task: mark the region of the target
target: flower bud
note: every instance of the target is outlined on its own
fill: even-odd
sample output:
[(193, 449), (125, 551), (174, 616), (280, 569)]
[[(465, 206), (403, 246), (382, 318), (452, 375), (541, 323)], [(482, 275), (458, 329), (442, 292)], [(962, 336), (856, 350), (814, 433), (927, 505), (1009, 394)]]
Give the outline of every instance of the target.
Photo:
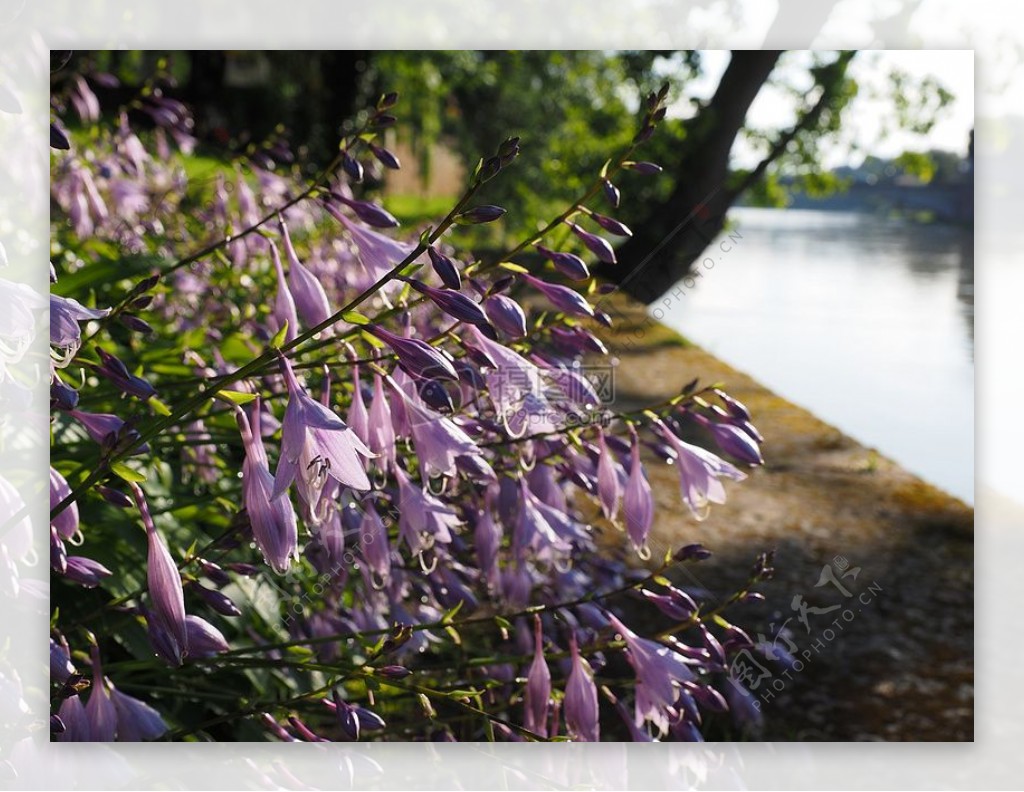
[(397, 219), (381, 207), (371, 202), (361, 201), (347, 198), (335, 192), (330, 192), (331, 198), (342, 203), (352, 210), (360, 220), (374, 227), (385, 228), (396, 227), (400, 225)]
[(364, 170), (360, 162), (346, 152), (342, 154), (342, 166), (347, 175), (355, 182), (360, 182), (363, 180)]
[(590, 213), (591, 218), (607, 231), (617, 236), (632, 237), (632, 231), (624, 224), (619, 221), (612, 218), (595, 212)]
[(520, 338), (526, 335), (526, 316), (519, 304), (510, 298), (502, 294), (492, 294), (483, 301), (483, 310), (494, 327), (503, 333), (513, 338)]
[(492, 222), (503, 216), (507, 212), (504, 208), (493, 205), (481, 205), (456, 215), (454, 219), (457, 224), (465, 225), (482, 224)]
[(450, 258), (440, 253), (432, 246), (428, 246), (427, 250), (433, 269), (446, 287), (458, 291), (461, 287), (461, 277), (458, 269)]
[(663, 168), (655, 163), (643, 161), (628, 161), (623, 163), (624, 167), (635, 171), (643, 175), (653, 175), (662, 172)]
[(387, 665), (375, 669), (378, 675), (388, 679), (402, 679), (411, 675), (412, 671), (401, 665)]
[(616, 186), (609, 180), (605, 179), (602, 186), (604, 194), (606, 199), (613, 208), (618, 208), (620, 201), (620, 192)]
[(539, 244), (535, 246), (542, 255), (551, 260), (557, 270), (563, 275), (573, 280), (584, 280), (590, 277), (589, 269), (583, 259), (574, 254), (562, 252), (555, 252)]
[(602, 261), (611, 264), (617, 263), (614, 251), (610, 244), (604, 238), (586, 231), (576, 224), (572, 222), (568, 222), (569, 226), (576, 235), (584, 244), (589, 249)]
[(387, 168), (397, 170), (401, 168), (400, 162), (396, 155), (387, 149), (371, 143), (370, 146), (371, 151), (376, 159)]

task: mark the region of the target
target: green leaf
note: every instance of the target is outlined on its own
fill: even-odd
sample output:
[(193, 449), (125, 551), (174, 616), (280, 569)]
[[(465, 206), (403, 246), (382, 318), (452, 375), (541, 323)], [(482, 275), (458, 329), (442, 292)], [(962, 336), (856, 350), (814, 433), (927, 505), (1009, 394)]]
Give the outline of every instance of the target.
[(371, 324), (371, 320), (362, 314), (356, 311), (346, 311), (341, 316), (342, 320), (350, 324), (361, 326), (365, 326)]
[(221, 390), (216, 393), (216, 397), (237, 405), (244, 405), (253, 401), (257, 398), (255, 394), (248, 393), (229, 390)]
[(455, 617), (461, 609), (464, 602), (464, 600), (460, 600), (455, 606), (445, 613), (445, 614), (442, 618), (441, 623), (447, 625), (452, 623)]
[(137, 471), (118, 461), (110, 463), (110, 471), (125, 481), (137, 483), (142, 482), (146, 480), (146, 475)]
[(368, 344), (377, 349), (383, 349), (386, 345), (381, 340), (367, 332), (362, 332), (360, 337), (368, 343)]
[(164, 416), (170, 416), (172, 413), (168, 406), (154, 396), (149, 399), (148, 403), (157, 414)]
[(279, 348), (285, 341), (289, 325), (287, 320), (285, 320), (280, 328), (271, 340), (270, 345), (274, 348)]

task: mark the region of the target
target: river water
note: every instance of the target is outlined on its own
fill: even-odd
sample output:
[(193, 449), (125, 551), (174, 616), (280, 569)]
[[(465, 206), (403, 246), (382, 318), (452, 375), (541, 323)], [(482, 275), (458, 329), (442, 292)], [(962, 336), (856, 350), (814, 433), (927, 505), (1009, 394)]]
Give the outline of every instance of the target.
[(973, 233), (957, 227), (915, 224), (859, 213), (739, 208), (730, 211), (731, 227), (707, 248), (704, 261), (695, 265), (701, 276), (680, 284), (660, 319), (700, 346), (930, 482), (972, 504), (974, 499), (974, 412)]

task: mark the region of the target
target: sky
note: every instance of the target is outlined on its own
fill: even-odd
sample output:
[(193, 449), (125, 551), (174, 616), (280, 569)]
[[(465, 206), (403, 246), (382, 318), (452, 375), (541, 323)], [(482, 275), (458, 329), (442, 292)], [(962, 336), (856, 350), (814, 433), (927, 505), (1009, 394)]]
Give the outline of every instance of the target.
[[(943, 149), (966, 153), (969, 133), (974, 123), (974, 52), (967, 50), (878, 50), (859, 52), (849, 68), (861, 87), (858, 96), (844, 114), (843, 142), (823, 149), (823, 161), (827, 168), (845, 164), (857, 165), (867, 153), (889, 158), (908, 150)], [(895, 68), (919, 78), (930, 76), (936, 78), (954, 97), (928, 135), (923, 136), (895, 130), (884, 136), (880, 132), (893, 118), (893, 105), (885, 96), (886, 77)], [(794, 121), (794, 100), (781, 90), (766, 85), (753, 103), (748, 114), (748, 124), (756, 128), (784, 129)], [(704, 74), (691, 85), (692, 94), (705, 99), (712, 94), (729, 60), (729, 51), (709, 50), (703, 52)], [(777, 70), (778, 76), (806, 80), (806, 67), (812, 57), (810, 52), (792, 52), (785, 55)], [(756, 151), (744, 141), (738, 141), (734, 151), (735, 165), (748, 168), (758, 161)], [(850, 143), (855, 143), (861, 150), (852, 151)]]

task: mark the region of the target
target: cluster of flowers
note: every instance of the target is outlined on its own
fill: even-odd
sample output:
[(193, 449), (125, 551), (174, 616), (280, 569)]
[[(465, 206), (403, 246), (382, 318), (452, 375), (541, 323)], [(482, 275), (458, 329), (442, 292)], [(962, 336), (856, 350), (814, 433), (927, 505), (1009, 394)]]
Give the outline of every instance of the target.
[[(400, 163), (381, 143), (398, 96), (383, 96), (319, 181), (306, 189), (273, 167), (285, 153), (260, 148), (232, 180), (219, 174), (209, 206), (181, 219), (189, 184), (166, 139), (191, 147), (188, 111), (158, 90), (147, 92), (144, 109), (156, 126), (152, 155), (123, 116), (84, 154), (56, 127), (53, 196), (73, 237), (108, 241), (126, 250), (172, 254), (201, 230), (215, 241), (161, 272), (162, 277), (145, 279), (114, 307), (90, 308), (69, 297), (51, 296), (52, 395), (58, 468), (63, 439), (87, 438), (101, 448), (100, 465), (75, 488), (51, 468), (51, 568), (66, 584), (100, 588), (115, 572), (87, 555), (68, 555), (69, 542), (88, 551), (89, 527), (80, 525), (79, 499), (97, 497), (138, 514), (147, 536), (146, 590), (107, 602), (146, 625), (152, 653), (174, 668), (235, 651), (279, 661), (282, 647), (310, 646), (317, 669), (338, 668), (327, 684), (295, 702), (320, 704), (302, 721), (294, 711), (253, 713), (278, 740), (353, 740), (365, 735), (454, 738), (453, 729), (394, 728), (372, 702), (381, 684), (407, 691), (429, 712), (432, 695), (482, 716), (472, 737), (599, 740), (604, 719), (617, 710), (631, 739), (701, 739), (702, 712), (745, 714), (743, 692), (726, 680), (729, 654), (752, 643), (738, 627), (716, 638), (707, 616), (687, 592), (656, 576), (638, 579), (598, 538), (612, 525), (622, 528), (640, 557), (647, 558), (656, 509), (641, 450), (678, 467), (683, 501), (697, 520), (725, 498), (724, 479), (742, 480), (742, 467), (761, 464), (760, 436), (743, 405), (719, 390), (689, 390), (656, 410), (608, 414), (600, 425), (580, 425), (567, 419), (602, 403), (578, 364), (607, 352), (592, 323), (610, 324), (582, 253), (615, 263), (615, 249), (599, 232), (628, 237), (627, 226), (586, 206), (599, 195), (616, 207), (621, 195), (610, 179), (623, 168), (653, 175), (659, 166), (629, 159), (664, 114), (664, 93), (650, 95), (631, 148), (604, 168), (591, 192), (538, 235), (491, 264), (464, 261), (441, 236), (452, 226), (493, 222), (505, 213), (499, 207), (470, 204), (477, 191), (514, 162), (520, 141), (511, 137), (479, 165), (455, 210), (414, 242), (393, 236), (398, 221), (378, 204), (355, 197), (366, 175)], [(241, 514), (216, 561), (193, 549), (177, 563), (125, 458), (148, 459), (150, 442), (170, 434), (185, 437), (180, 464), (197, 488), (230, 477), (233, 450), (241, 446)], [(50, 645), (57, 740), (154, 739), (168, 732), (163, 718), (150, 705), (119, 691), (101, 669), (100, 652), (125, 654), (117, 634), (91, 634), (92, 688), (73, 667), (68, 636), (57, 619)], [(205, 386), (164, 406), (164, 384), (89, 341), (115, 320), (131, 333), (200, 334), (204, 347), (187, 349), (185, 359)], [(283, 601), (279, 639), (223, 626), (244, 611), (224, 590), (246, 577), (273, 578), (298, 607)], [(615, 597), (637, 591), (676, 627), (646, 639), (625, 624)], [(123, 395), (123, 415), (83, 409), (66, 373), (75, 369)], [(498, 645), (481, 644), (477, 665), (454, 659), (447, 649), (477, 624), (500, 625)], [(228, 401), (240, 439), (215, 440), (213, 398)], [(100, 120), (87, 80), (75, 78), (70, 100), (85, 121)], [(241, 367), (218, 352), (229, 335), (249, 339), (256, 358)], [(579, 241), (579, 251), (556, 251), (542, 244), (565, 224)], [(706, 558), (704, 548), (688, 544), (661, 567)], [(510, 260), (532, 249), (549, 264), (531, 269)], [(446, 665), (441, 673), (416, 668), (427, 653)], [(627, 659), (633, 673), (615, 676), (618, 657)], [(674, 635), (682, 629), (697, 636), (692, 646)], [(281, 661), (282, 674), (310, 674)], [(101, 323), (92, 337), (82, 338), (87, 322)], [(229, 276), (234, 292), (210, 286)], [(762, 563), (749, 583), (771, 575)], [(251, 540), (266, 565), (252, 564)], [(691, 442), (710, 438), (718, 453)], [(248, 287), (248, 310), (237, 302)]]

